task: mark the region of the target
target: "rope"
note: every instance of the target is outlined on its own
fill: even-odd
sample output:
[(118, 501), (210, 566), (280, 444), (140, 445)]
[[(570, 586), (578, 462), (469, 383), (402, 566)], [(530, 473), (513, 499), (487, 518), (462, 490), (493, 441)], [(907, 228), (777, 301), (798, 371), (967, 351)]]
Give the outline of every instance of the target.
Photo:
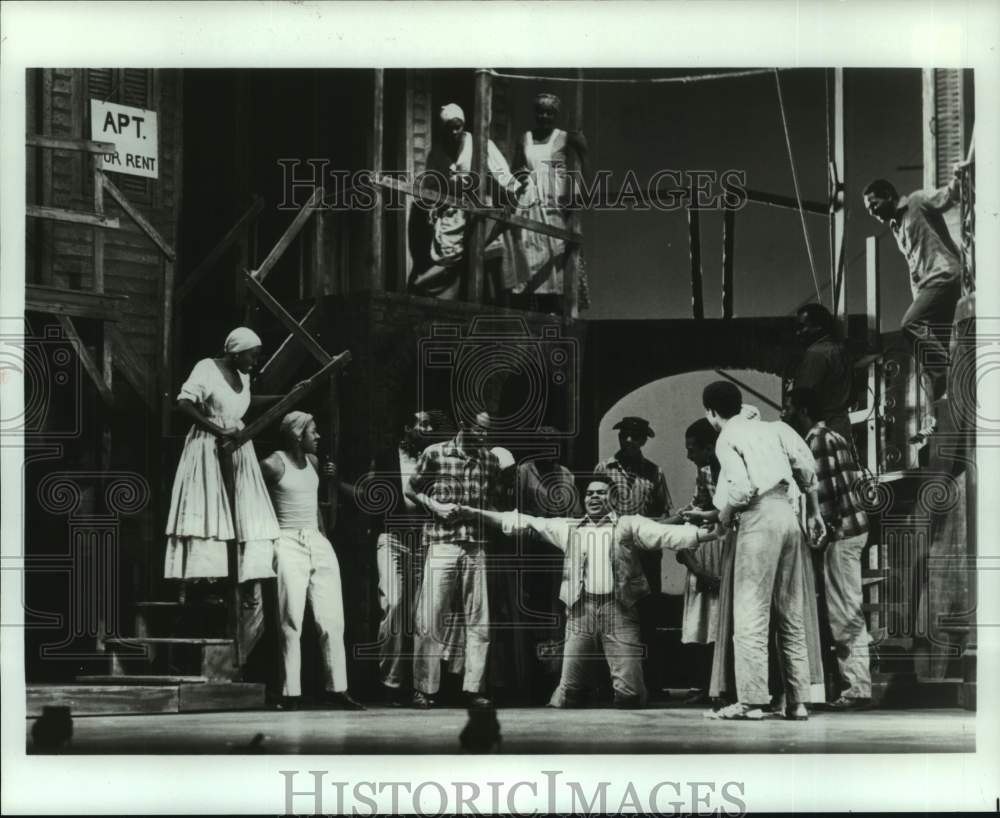
[(786, 146), (790, 163), (796, 199), (799, 209), (800, 219), (804, 237), (811, 271), (816, 291), (817, 300), (821, 301), (821, 291), (805, 218), (805, 214), (802, 203), (799, 184), (790, 140), (790, 136), (780, 83), (778, 69), (773, 69)]
[(494, 77), (523, 80), (550, 82), (584, 83), (599, 84), (664, 84), (677, 83), (684, 84), (688, 83), (750, 76), (771, 73), (772, 69), (757, 69), (720, 73), (715, 73), (674, 77), (640, 78), (594, 78), (546, 76), (497, 72), (489, 68), (489, 73)]

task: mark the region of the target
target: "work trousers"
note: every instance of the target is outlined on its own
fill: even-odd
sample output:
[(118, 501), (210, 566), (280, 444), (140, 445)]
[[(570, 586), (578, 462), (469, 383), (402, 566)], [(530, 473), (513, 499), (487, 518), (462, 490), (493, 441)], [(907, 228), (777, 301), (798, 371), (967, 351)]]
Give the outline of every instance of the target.
[(861, 555), (867, 541), (867, 532), (852, 537), (831, 541), (824, 555), (826, 604), (832, 637), (837, 649), (839, 671), (847, 687), (840, 694), (847, 698), (871, 698), (871, 677), (869, 653), (870, 637), (863, 614)]
[(486, 557), (484, 545), (476, 543), (432, 543), (428, 549), (417, 604), (413, 676), (415, 689), (428, 695), (436, 694), (440, 686), (441, 660), (449, 658), (453, 637), (459, 637), (464, 646), (463, 690), (472, 693), (481, 692), (489, 646), (489, 615), (486, 579)]
[(783, 672), (789, 692), (796, 702), (808, 701), (810, 696), (810, 674), (803, 614), (803, 587), (801, 571), (800, 527), (793, 508), (783, 491), (777, 490), (759, 497), (751, 507), (741, 513), (736, 543), (734, 570), (734, 628), (733, 643), (736, 687), (739, 701), (749, 705), (764, 705), (770, 701), (768, 682), (768, 640), (771, 615), (775, 617)]
[(379, 591), (382, 614), (378, 636), (381, 679), (387, 687), (397, 688), (409, 686), (411, 682), (415, 625), (415, 605), (423, 568), (423, 556), (420, 546), (420, 528), (413, 528), (387, 532), (379, 535), (377, 546), (377, 562), (379, 574)]
[(626, 607), (611, 594), (595, 595), (584, 592), (569, 610), (560, 683), (551, 697), (550, 705), (554, 707), (573, 707), (581, 704), (593, 686), (590, 671), (593, 663), (597, 658), (606, 661), (611, 675), (616, 705), (641, 705), (646, 703), (647, 692), (643, 677), (642, 662), (645, 650), (640, 638), (640, 626), (638, 614), (634, 606)]
[(344, 637), (344, 619), (341, 580), (338, 561), (330, 543), (318, 529), (281, 530), (276, 550), (276, 562), (278, 601), (281, 624), (284, 673), (283, 696), (301, 696), (301, 635), (306, 603), (310, 605), (319, 636), (321, 658), (324, 671), (324, 686), (327, 691), (343, 692), (348, 689)]
[(902, 318), (901, 329), (913, 348), (914, 355), (920, 365), (923, 380), (930, 400), (938, 400), (946, 391), (949, 360), (948, 350), (956, 306), (961, 295), (961, 284), (959, 276), (932, 279), (920, 289)]

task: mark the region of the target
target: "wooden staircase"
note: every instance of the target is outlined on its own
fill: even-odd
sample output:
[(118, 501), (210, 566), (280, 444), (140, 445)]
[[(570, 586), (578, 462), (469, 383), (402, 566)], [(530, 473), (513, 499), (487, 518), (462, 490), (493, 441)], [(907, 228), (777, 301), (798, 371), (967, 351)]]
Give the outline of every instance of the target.
[[(83, 673), (72, 684), (29, 684), (27, 690), (27, 714), (28, 718), (40, 716), (45, 706), (69, 706), (74, 716), (95, 715), (156, 714), (222, 710), (256, 709), (265, 706), (265, 684), (239, 682), (236, 640), (225, 636), (227, 612), (224, 603), (138, 602), (135, 613), (135, 637), (105, 639), (104, 646), (108, 659), (108, 672), (103, 674)], [(186, 638), (169, 634), (196, 633), (201, 635)]]

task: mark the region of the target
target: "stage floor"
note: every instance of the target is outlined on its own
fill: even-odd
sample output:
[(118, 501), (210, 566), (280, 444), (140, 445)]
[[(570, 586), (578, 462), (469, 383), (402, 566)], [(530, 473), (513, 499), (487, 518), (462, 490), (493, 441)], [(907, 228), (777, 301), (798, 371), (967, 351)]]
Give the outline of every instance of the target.
[[(975, 751), (975, 713), (957, 709), (879, 710), (849, 713), (814, 713), (806, 723), (772, 719), (759, 722), (721, 722), (703, 718), (703, 709), (667, 707), (630, 711), (608, 709), (556, 710), (545, 708), (515, 708), (498, 710), (504, 754), (662, 753), (926, 753)], [(290, 712), (268, 711), (76, 717), (70, 753), (84, 754), (226, 754), (252, 752), (286, 754), (452, 754), (460, 752), (458, 737), (468, 717), (463, 709), (414, 710), (376, 707), (364, 712), (309, 710)], [(32, 752), (30, 734), (33, 720), (28, 720), (28, 753)], [(258, 749), (246, 749), (259, 733)]]

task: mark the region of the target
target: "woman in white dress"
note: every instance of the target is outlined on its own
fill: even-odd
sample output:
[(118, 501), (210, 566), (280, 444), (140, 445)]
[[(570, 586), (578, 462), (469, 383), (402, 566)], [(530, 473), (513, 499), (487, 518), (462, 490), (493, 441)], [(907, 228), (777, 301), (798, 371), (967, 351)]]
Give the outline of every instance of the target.
[[(536, 126), (524, 133), (518, 145), (514, 163), (515, 173), (528, 181), (518, 198), (518, 215), (564, 230), (578, 229), (578, 217), (569, 209), (572, 187), (568, 170), (577, 169), (584, 173), (588, 146), (581, 132), (567, 132), (554, 126), (561, 104), (558, 97), (550, 93), (541, 93), (535, 99)], [(512, 306), (559, 314), (562, 310), (563, 279), (569, 265), (574, 265), (578, 276), (579, 308), (587, 308), (587, 290), (580, 251), (571, 252), (564, 240), (525, 229), (515, 228), (510, 231), (509, 251), (505, 259), (504, 286), (510, 294)]]
[(187, 435), (174, 480), (166, 528), (167, 544), (164, 575), (167, 579), (210, 580), (229, 576), (227, 541), (238, 542), (238, 577), (244, 602), (241, 613), (245, 650), (248, 654), (260, 633), (261, 615), (259, 579), (275, 577), (273, 566), (275, 543), (280, 534), (271, 500), (261, 473), (252, 441), (248, 441), (233, 452), (231, 459), (220, 456), (219, 447), (245, 427), (242, 418), (252, 403), (249, 374), (261, 354), (261, 340), (252, 330), (241, 326), (227, 336), (222, 358), (205, 358), (197, 363), (178, 394), (178, 410), (194, 422)]

